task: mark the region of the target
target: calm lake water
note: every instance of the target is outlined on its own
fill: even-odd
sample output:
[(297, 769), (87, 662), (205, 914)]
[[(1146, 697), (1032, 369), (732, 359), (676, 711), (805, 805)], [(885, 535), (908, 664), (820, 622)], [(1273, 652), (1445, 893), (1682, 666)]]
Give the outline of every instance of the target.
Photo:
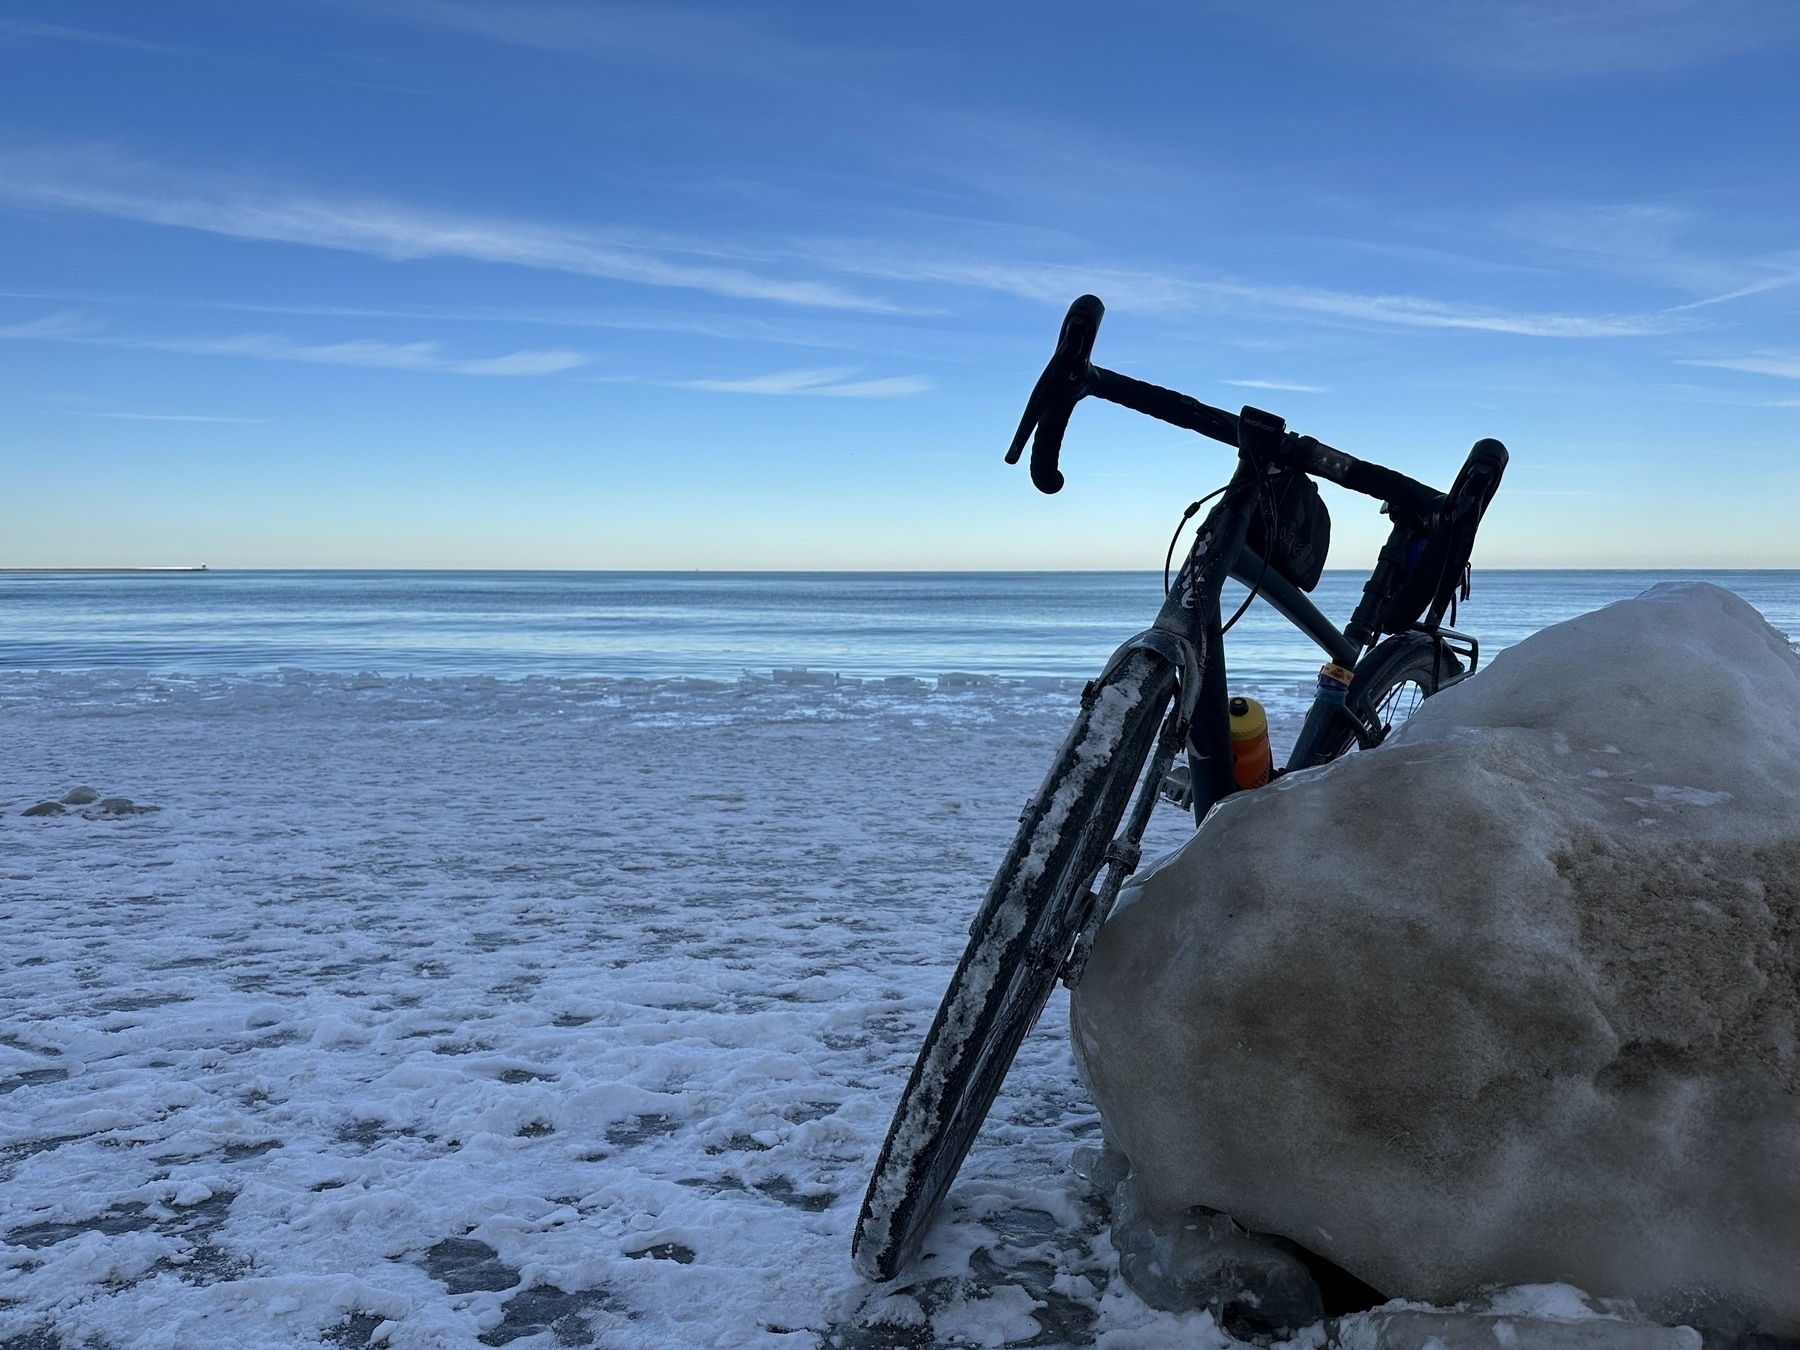
[[(255, 674), (292, 666), (322, 673), (375, 671), (387, 676), (737, 677), (797, 666), (859, 678), (963, 672), (1024, 677), (1086, 678), (1121, 640), (1148, 625), (1161, 599), (1160, 576), (1150, 573), (717, 573), (216, 571), (201, 573), (0, 575), (0, 670), (132, 669), (159, 672)], [(1461, 608), (1458, 626), (1479, 636), (1486, 656), (1544, 626), (1670, 580), (1708, 580), (1737, 591), (1792, 637), (1800, 635), (1800, 572), (1504, 571), (1477, 571), (1473, 598)], [(1259, 603), (1226, 641), (1234, 686), (1253, 688), (1309, 680), (1320, 658), (1278, 615)], [(1328, 572), (1313, 597), (1340, 624), (1356, 604), (1364, 573)]]

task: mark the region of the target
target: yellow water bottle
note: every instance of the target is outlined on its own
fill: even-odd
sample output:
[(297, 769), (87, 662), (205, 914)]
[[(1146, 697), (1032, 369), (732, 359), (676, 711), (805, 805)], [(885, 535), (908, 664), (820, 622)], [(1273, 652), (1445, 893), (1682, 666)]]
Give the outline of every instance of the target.
[(1253, 789), (1265, 785), (1272, 776), (1272, 755), (1265, 710), (1256, 700), (1245, 697), (1232, 697), (1228, 703), (1234, 779), (1239, 789)]

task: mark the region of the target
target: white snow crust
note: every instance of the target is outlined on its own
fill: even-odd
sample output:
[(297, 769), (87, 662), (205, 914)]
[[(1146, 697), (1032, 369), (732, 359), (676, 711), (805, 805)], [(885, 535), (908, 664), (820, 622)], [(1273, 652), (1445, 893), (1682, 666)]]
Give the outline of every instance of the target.
[[(0, 673), (0, 1337), (95, 1347), (477, 1346), (742, 1347), (1014, 1344), (1229, 1349), (1209, 1315), (1153, 1312), (1120, 1281), (1102, 1212), (1067, 1160), (1101, 1125), (1070, 1057), (1061, 991), (1022, 1051), (917, 1266), (891, 1286), (874, 1287), (849, 1268), (850, 1235), (870, 1168), (985, 886), (1078, 710), (1078, 682), (902, 679), (867, 684), (326, 676), (291, 669), (271, 676)], [(108, 818), (85, 806), (45, 819), (20, 813), (83, 783), (157, 810)], [(1153, 818), (1147, 858), (1190, 836), (1181, 813)]]
[[(387, 1345), (797, 1346), (878, 1344), (909, 1321), (938, 1344), (1085, 1343), (1177, 1325), (1122, 1289), (1101, 1217), (1066, 1160), (1098, 1127), (1054, 1010), (1026, 1045), (917, 1268), (881, 1290), (851, 1272), (848, 1243), (870, 1166), (986, 882), (1077, 709), (1076, 686), (734, 683), (342, 677), (287, 671), (270, 677), (0, 674), (0, 921), (8, 937), (0, 993), (0, 1339), (33, 1334), (104, 1347)], [(124, 817), (22, 817), (22, 810), (83, 783), (158, 810)], [(492, 1248), (485, 1289), (440, 1279), (447, 1238)], [(546, 1285), (567, 1292), (556, 1330), (537, 1330), (509, 1299)], [(1188, 832), (1172, 810), (1152, 826), (1164, 848)], [(1188, 1325), (1186, 1344), (1226, 1344)]]

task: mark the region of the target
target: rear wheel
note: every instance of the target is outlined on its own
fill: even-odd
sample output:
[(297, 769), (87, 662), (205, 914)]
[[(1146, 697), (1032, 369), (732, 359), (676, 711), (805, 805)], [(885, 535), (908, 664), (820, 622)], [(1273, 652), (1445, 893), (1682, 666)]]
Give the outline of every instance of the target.
[(995, 1099), (1013, 1059), (1047, 1001), (1093, 900), (1089, 888), (1131, 800), (1176, 686), (1176, 670), (1164, 657), (1143, 649), (1131, 652), (1084, 700), (1083, 710), (1035, 798), (971, 928), (971, 937), (921, 1049), (870, 1181), (853, 1243), (853, 1263), (869, 1279), (889, 1280), (911, 1260)]
[[(1423, 633), (1411, 632), (1387, 638), (1359, 662), (1344, 704), (1368, 728), (1374, 729), (1380, 742), (1418, 710), (1423, 701), (1464, 674), (1461, 662), (1443, 644)], [(1338, 716), (1320, 731), (1302, 767), (1325, 763), (1362, 747), (1357, 726), (1350, 716)]]

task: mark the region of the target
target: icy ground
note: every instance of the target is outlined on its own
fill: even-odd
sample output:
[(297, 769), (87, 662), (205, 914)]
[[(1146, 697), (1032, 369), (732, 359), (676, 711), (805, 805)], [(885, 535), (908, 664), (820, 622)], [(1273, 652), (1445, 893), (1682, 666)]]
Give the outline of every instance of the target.
[[(937, 1254), (891, 1292), (852, 1274), (848, 1243), (868, 1169), (983, 888), (1076, 708), (1073, 685), (859, 685), (267, 676), (0, 675), (0, 1347), (390, 1346), (1225, 1345), (1208, 1318), (1153, 1314), (1120, 1282), (1100, 1212), (1067, 1161), (1099, 1122), (1072, 1069), (1061, 993), (1028, 1042), (929, 1247)], [(83, 784), (156, 811), (24, 817), (24, 809)], [(1154, 828), (1171, 845), (1184, 827), (1168, 809)]]

